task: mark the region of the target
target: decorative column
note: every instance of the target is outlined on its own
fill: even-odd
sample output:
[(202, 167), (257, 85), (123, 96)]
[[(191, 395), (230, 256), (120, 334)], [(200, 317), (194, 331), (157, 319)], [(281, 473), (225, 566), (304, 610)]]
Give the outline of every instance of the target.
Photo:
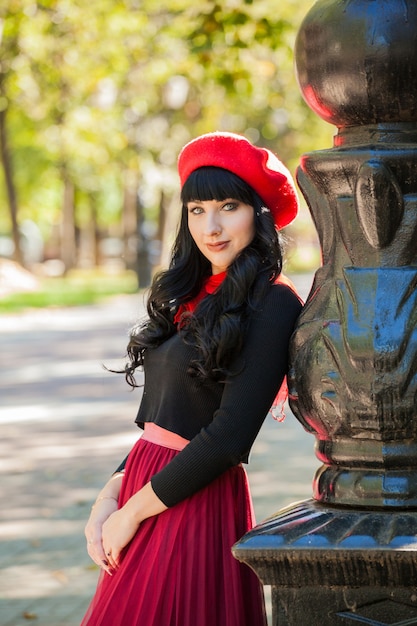
[(349, 626), (355, 622), (377, 626), (417, 625), (417, 0), (318, 0), (306, 17), (298, 34), (295, 54), (299, 85), (310, 108), (338, 129), (333, 148), (304, 155), (298, 171), (298, 181), (310, 208), (320, 241), (323, 261), (295, 331), (291, 348), (290, 405), (299, 422), (316, 437), (316, 454), (321, 464), (313, 481), (313, 498), (284, 509), (248, 533), (234, 548), (235, 557), (251, 566), (264, 584), (272, 585), (274, 626)]

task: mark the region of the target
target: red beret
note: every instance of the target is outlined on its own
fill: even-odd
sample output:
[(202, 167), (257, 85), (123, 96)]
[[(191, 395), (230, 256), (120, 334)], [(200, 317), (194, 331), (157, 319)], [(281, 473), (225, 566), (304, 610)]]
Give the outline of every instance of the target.
[(228, 170), (240, 177), (256, 191), (272, 214), (276, 226), (279, 230), (289, 224), (296, 216), (298, 209), (298, 199), (293, 179), (289, 171), (277, 157), (269, 150), (252, 145), (245, 137), (233, 133), (223, 132), (213, 132), (198, 137), (184, 146), (178, 158), (178, 170), (182, 187), (189, 175), (198, 168), (206, 166), (214, 166)]

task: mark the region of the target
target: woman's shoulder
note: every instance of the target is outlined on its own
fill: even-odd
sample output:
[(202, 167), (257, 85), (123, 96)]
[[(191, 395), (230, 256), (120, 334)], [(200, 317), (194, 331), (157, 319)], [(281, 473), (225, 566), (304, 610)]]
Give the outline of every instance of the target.
[(277, 278), (274, 283), (274, 286), (283, 286), (290, 290), (297, 298), (302, 305), (303, 301), (298, 293), (294, 284), (285, 274), (281, 273)]
[(267, 297), (271, 299), (283, 299), (297, 304), (299, 309), (303, 306), (303, 302), (295, 286), (291, 280), (287, 276), (280, 274), (279, 276), (271, 286), (270, 290), (267, 294)]
[(288, 285), (281, 282), (270, 284), (262, 298), (254, 307), (249, 315), (248, 340), (248, 344), (253, 348), (254, 342), (257, 346), (261, 345), (267, 347), (277, 343), (281, 344), (283, 336), (289, 337), (293, 330), (302, 308), (302, 303), (296, 291)]
[(261, 308), (262, 312), (265, 314), (277, 315), (279, 313), (281, 317), (284, 313), (290, 317), (298, 317), (301, 311), (303, 304), (301, 299), (294, 286), (287, 278), (281, 279), (274, 282), (266, 292)]

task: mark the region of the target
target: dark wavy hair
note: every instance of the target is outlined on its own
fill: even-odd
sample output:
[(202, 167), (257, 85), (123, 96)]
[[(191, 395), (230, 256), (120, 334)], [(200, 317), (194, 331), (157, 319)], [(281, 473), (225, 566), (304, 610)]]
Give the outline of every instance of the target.
[(221, 380), (230, 373), (229, 368), (231, 361), (241, 348), (250, 311), (255, 310), (270, 286), (281, 272), (282, 264), (282, 251), (278, 235), (271, 215), (260, 198), (246, 182), (229, 171), (214, 167), (202, 167), (192, 173), (183, 186), (181, 195), (182, 211), (179, 227), (172, 253), (169, 269), (156, 274), (152, 283), (147, 303), (148, 320), (132, 329), (127, 350), (130, 362), (126, 365), (125, 374), (129, 384), (136, 386), (134, 374), (136, 368), (143, 365), (145, 351), (157, 347), (178, 331), (173, 318), (181, 304), (190, 300), (198, 294), (205, 280), (211, 273), (211, 265), (198, 249), (188, 230), (187, 203), (193, 201), (235, 199), (254, 207), (255, 235), (251, 243), (238, 254), (228, 269), (226, 277), (215, 293), (202, 300), (181, 331), (186, 342), (196, 347), (196, 357), (190, 366), (189, 373), (203, 380), (210, 379)]

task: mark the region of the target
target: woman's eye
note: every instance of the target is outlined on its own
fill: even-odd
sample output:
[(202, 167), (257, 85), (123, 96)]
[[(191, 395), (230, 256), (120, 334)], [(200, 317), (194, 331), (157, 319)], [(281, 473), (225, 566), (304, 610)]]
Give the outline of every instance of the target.
[(198, 207), (191, 207), (189, 210), (190, 213), (195, 215), (199, 215), (199, 214), (203, 213), (203, 209), (202, 208), (197, 206)]
[(228, 202), (230, 203), (226, 203), (222, 208), (227, 211), (230, 211), (235, 209), (238, 207), (238, 203), (234, 202)]

